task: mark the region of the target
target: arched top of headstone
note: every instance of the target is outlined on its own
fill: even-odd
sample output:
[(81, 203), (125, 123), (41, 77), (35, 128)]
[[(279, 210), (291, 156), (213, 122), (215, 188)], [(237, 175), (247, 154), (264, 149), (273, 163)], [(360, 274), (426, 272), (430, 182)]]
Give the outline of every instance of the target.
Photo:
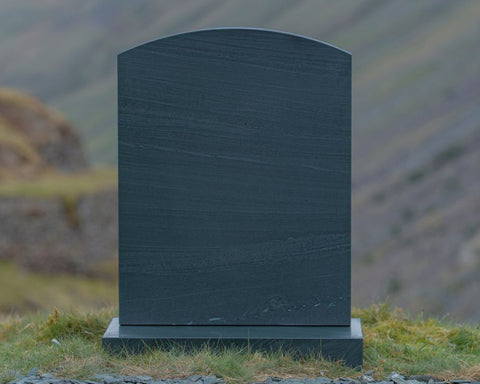
[(171, 40), (176, 41), (179, 39), (184, 39), (186, 40), (195, 39), (199, 37), (204, 38), (211, 36), (226, 38), (231, 38), (235, 40), (239, 38), (248, 39), (249, 44), (251, 44), (250, 39), (256, 36), (275, 39), (291, 40), (292, 43), (301, 41), (304, 44), (323, 49), (343, 55), (351, 56), (351, 53), (328, 43), (308, 37), (283, 31), (255, 28), (223, 27), (225, 28), (216, 28), (195, 30), (166, 36), (158, 39), (147, 42), (131, 48), (119, 54), (127, 54), (132, 51), (139, 49), (147, 48), (158, 44), (167, 43)]

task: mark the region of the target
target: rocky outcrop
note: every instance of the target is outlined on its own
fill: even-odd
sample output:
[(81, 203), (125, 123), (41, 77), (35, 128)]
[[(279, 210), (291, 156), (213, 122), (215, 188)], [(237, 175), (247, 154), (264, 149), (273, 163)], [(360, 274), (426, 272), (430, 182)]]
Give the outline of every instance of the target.
[(88, 165), (79, 137), (68, 122), (58, 113), (48, 108), (36, 99), (20, 92), (11, 90), (0, 89), (0, 169), (4, 175), (9, 175), (31, 177), (51, 168), (68, 172), (87, 169)]
[(78, 273), (92, 275), (96, 273), (96, 266), (102, 262), (115, 256), (117, 248), (118, 237), (117, 233), (117, 191), (110, 189), (83, 196), (73, 200), (63, 198), (35, 199), (19, 197), (0, 198), (0, 217), (7, 219), (0, 226), (0, 259), (12, 260), (27, 268), (45, 272), (57, 272)]

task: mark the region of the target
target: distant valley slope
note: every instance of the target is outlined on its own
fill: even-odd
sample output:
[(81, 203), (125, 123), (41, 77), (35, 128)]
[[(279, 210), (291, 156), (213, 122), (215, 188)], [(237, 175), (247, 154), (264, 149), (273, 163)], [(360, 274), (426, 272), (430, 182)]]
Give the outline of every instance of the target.
[[(79, 137), (70, 124), (57, 112), (48, 108), (34, 98), (20, 92), (0, 88), (0, 263), (11, 262), (37, 271), (78, 273), (90, 275), (102, 273), (101, 264), (115, 258), (117, 249), (116, 198), (117, 192), (116, 171), (90, 168), (85, 156)], [(0, 312), (6, 310), (0, 306)]]
[(166, 1), (90, 0), (34, 1), (4, 0), (0, 5), (0, 85), (24, 89), (65, 113), (85, 138), (89, 158), (95, 163), (116, 163), (116, 54), (137, 44), (166, 35), (194, 29), (224, 26), (247, 26), (277, 29), (309, 36), (331, 43), (353, 53), (353, 208), (352, 239), (353, 264), (352, 279), (353, 305), (363, 305), (375, 300), (389, 300), (410, 310), (443, 315), (449, 313), (456, 319), (478, 321), (480, 317), (478, 302), (480, 263), (480, 66), (480, 1), (425, 0), (421, 1), (369, 0), (303, 1), (283, 0), (202, 0)]

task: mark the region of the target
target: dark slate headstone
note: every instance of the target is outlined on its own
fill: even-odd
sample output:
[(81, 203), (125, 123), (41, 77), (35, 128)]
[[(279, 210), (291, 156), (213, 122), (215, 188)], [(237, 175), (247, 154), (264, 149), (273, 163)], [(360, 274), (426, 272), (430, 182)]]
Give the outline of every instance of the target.
[[(150, 338), (157, 340), (168, 338), (187, 340), (185, 329), (193, 329), (190, 338), (212, 340), (211, 330), (220, 339), (241, 339), (243, 330), (268, 330), (258, 338), (276, 339), (264, 335), (288, 329), (325, 326), (324, 333), (334, 326), (345, 332), (338, 340), (350, 339), (361, 340), (361, 330), (353, 337), (350, 314), (351, 102), (351, 54), (327, 44), (291, 34), (255, 29), (214, 29), (175, 35), (147, 43), (120, 54), (118, 60), (119, 126), (119, 200), (120, 314), (114, 332), (129, 334), (123, 341)], [(104, 344), (113, 339), (105, 334)]]

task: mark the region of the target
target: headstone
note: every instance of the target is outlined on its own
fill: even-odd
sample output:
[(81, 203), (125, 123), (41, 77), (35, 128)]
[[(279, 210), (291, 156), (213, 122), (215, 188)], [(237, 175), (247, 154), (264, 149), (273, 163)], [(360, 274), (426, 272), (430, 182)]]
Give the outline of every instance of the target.
[(146, 344), (162, 345), (174, 342), (190, 345), (205, 343), (244, 345), (264, 349), (280, 347), (302, 353), (321, 352), (324, 356), (357, 366), (362, 364), (362, 335), (360, 321), (350, 317), (351, 106), (351, 54), (319, 41), (286, 33), (255, 29), (213, 29), (174, 35), (144, 44), (120, 54), (118, 58), (119, 158), (119, 317), (113, 320), (103, 339), (104, 346), (111, 349), (125, 347), (137, 349)]

